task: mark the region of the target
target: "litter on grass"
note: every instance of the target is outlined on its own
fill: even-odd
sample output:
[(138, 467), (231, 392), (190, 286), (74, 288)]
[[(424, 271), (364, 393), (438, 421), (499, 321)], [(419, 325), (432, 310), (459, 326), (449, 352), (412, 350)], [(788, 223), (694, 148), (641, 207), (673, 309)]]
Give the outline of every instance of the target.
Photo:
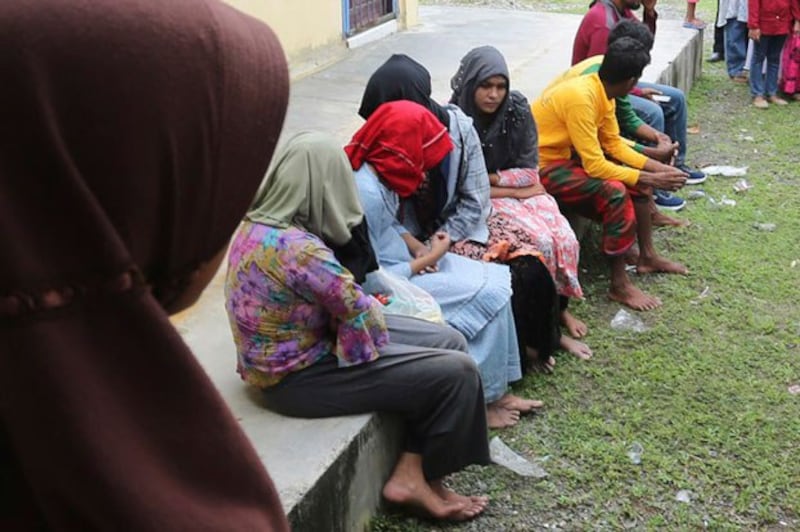
[(800, 395), (800, 384), (796, 384), (788, 387), (788, 392), (793, 395)]
[(642, 461), (642, 455), (644, 451), (643, 446), (638, 442), (634, 441), (630, 446), (627, 454), (630, 460), (633, 465), (640, 465)]
[(753, 224), (754, 228), (760, 231), (769, 232), (774, 232), (777, 228), (776, 224), (772, 223), (761, 223), (757, 222)]
[(726, 177), (740, 177), (746, 175), (748, 167), (738, 167), (721, 165), (723, 166), (707, 166), (701, 170), (707, 175), (718, 175)]
[(688, 503), (692, 503), (693, 493), (688, 490), (681, 490), (676, 493), (675, 500), (679, 502)]
[(711, 208), (718, 209), (725, 207), (732, 207), (736, 206), (737, 202), (724, 196), (719, 200), (715, 200), (714, 198), (709, 196), (708, 199)]
[(744, 179), (739, 179), (733, 186), (734, 191), (738, 193), (742, 193), (752, 188), (752, 185), (748, 181)]
[(692, 200), (698, 199), (706, 197), (706, 193), (702, 190), (693, 190), (689, 192), (688, 192), (686, 196), (687, 199)]
[(528, 477), (543, 478), (549, 475), (542, 467), (527, 460), (508, 447), (499, 437), (495, 436), (489, 443), (491, 461), (510, 470), (519, 475)]
[(610, 325), (612, 329), (623, 331), (631, 331), (639, 333), (644, 332), (648, 330), (646, 326), (641, 319), (623, 309), (620, 309), (611, 321)]

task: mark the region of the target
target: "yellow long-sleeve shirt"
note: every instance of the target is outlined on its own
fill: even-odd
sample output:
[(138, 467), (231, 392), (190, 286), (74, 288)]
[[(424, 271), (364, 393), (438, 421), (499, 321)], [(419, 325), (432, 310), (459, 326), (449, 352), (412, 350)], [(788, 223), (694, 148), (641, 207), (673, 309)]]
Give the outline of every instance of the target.
[[(531, 106), (539, 131), (539, 151), (540, 169), (556, 161), (570, 159), (573, 151), (580, 157), (582, 167), (591, 177), (618, 180), (632, 186), (638, 181), (639, 171), (647, 161), (647, 157), (634, 150), (622, 139), (615, 114), (615, 100), (608, 97), (597, 72), (566, 80), (547, 89)], [(626, 166), (608, 160), (606, 153), (610, 157)]]

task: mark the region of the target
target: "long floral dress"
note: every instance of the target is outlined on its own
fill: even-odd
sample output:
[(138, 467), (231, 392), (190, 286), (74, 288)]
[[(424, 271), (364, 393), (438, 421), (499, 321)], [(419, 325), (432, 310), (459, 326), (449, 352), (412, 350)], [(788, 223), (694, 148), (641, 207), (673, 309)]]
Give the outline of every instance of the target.
[[(504, 262), (517, 256), (534, 254), (538, 252), (553, 278), (559, 295), (579, 298), (584, 295), (578, 278), (579, 243), (567, 219), (562, 215), (554, 198), (545, 193), (522, 200), (511, 198), (495, 198), (491, 199), (493, 210), (487, 221), (490, 236), (486, 246), (470, 241), (460, 241), (453, 246), (453, 252), (472, 258)], [(519, 188), (539, 184), (538, 173), (535, 169), (526, 168), (497, 171), (499, 181), (495, 184), (502, 187)]]

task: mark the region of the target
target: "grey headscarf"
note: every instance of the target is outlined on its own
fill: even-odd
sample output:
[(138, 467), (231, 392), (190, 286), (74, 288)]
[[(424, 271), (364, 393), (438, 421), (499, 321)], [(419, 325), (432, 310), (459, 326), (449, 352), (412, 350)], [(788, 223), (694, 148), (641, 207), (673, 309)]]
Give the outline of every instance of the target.
[[(509, 71), (504, 57), (496, 48), (487, 45), (472, 49), (462, 58), (458, 71), (451, 79), (452, 94), (450, 102), (459, 106), (468, 116), (472, 117), (482, 144), (486, 165), (489, 172), (515, 167), (536, 167), (538, 163), (536, 128), (526, 99), (521, 93), (510, 90), (510, 80)], [(484, 115), (478, 108), (475, 102), (475, 93), (480, 84), (492, 77), (500, 75), (506, 79), (508, 90), (506, 97), (497, 110), (490, 116)]]

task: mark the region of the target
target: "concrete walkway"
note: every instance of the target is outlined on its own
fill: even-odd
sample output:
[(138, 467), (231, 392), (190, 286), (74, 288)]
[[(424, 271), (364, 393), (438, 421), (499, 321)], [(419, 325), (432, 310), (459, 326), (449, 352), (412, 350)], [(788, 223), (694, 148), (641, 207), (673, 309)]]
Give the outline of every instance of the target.
[[(282, 501), (295, 530), (362, 530), (380, 502), (380, 488), (396, 456), (399, 426), (394, 419), (370, 415), (318, 420), (286, 419), (259, 406), (258, 395), (244, 386), (235, 373), (236, 356), (223, 303), (223, 267), (196, 306), (174, 318), (174, 323), (199, 359), (250, 438), (280, 491)], [(573, 37), (581, 17), (573, 15), (458, 7), (421, 7), (420, 26), (348, 53), (344, 60), (320, 72), (293, 83), (290, 106), (283, 136), (306, 128), (329, 132), (344, 144), (363, 122), (357, 114), (363, 89), (371, 73), (393, 53), (406, 53), (427, 67), (432, 74), (434, 98), (444, 102), (450, 97), (449, 82), (464, 54), (473, 47), (491, 43), (505, 54), (511, 74), (511, 86), (533, 100), (552, 78), (569, 67)], [(701, 67), (702, 33), (681, 28), (680, 21), (660, 20), (652, 63), (642, 78), (648, 81), (667, 81), (688, 91)]]

